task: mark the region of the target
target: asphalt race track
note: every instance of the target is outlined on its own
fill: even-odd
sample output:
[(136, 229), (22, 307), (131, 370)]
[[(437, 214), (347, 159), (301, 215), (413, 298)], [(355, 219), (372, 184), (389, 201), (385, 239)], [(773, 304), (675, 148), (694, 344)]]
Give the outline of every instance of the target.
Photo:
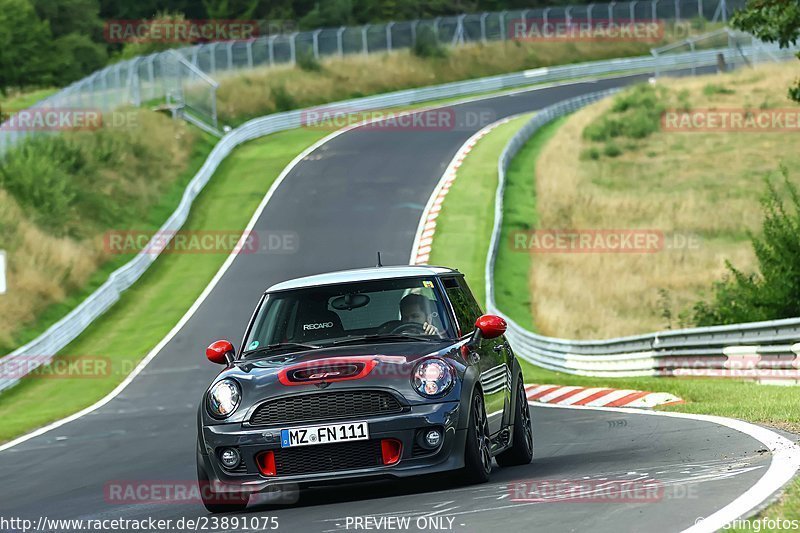
[[(570, 97), (640, 80), (644, 75), (528, 91), (454, 106), (457, 128), (412, 130), (356, 128), (319, 147), (289, 173), (254, 226), (259, 235), (290, 231), (299, 247), (291, 253), (240, 254), (187, 324), (136, 379), (118, 397), (93, 413), (0, 453), (0, 514), (6, 517), (46, 518), (194, 518), (208, 515), (200, 503), (118, 503), (107, 497), (107, 483), (124, 481), (195, 482), (195, 414), (200, 397), (217, 368), (205, 360), (204, 349), (212, 341), (227, 337), (237, 346), (257, 298), (266, 287), (283, 279), (339, 269), (374, 265), (376, 250), (383, 251), (384, 264), (407, 264), (422, 208), (454, 153), (479, 128), (502, 117), (534, 110)], [(355, 527), (354, 517), (411, 517), (410, 530), (491, 531), (501, 527), (504, 531), (678, 531), (723, 507), (755, 483), (769, 466), (770, 456), (756, 440), (728, 428), (699, 421), (627, 413), (534, 407), (535, 461), (529, 466), (494, 470), (491, 483), (473, 487), (448, 485), (439, 478), (309, 490), (294, 504), (274, 507), (254, 504), (242, 516), (277, 516), (280, 531), (330, 531)], [(516, 502), (516, 482), (565, 479), (601, 483), (655, 478), (657, 489), (649, 501), (559, 501), (559, 493), (548, 494), (543, 501)]]

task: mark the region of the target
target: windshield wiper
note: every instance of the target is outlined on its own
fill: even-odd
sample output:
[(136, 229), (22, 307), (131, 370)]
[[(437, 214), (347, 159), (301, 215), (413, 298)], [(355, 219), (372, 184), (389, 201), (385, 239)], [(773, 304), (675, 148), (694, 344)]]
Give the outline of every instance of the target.
[(427, 342), (445, 340), (440, 338), (432, 336), (398, 334), (371, 334), (367, 335), (357, 336), (339, 340), (335, 340), (331, 344), (335, 345), (375, 340), (382, 341), (395, 341), (400, 342), (412, 340), (424, 341)]
[(271, 344), (247, 351), (242, 355), (245, 357), (256, 354), (261, 354), (275, 350), (288, 349), (294, 349), (298, 348), (303, 349), (320, 349), (321, 346), (313, 344), (289, 342), (277, 343)]

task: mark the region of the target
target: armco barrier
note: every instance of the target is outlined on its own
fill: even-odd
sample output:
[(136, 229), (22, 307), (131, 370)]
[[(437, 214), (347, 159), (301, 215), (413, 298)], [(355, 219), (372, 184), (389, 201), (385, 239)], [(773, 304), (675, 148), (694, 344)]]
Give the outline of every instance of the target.
[[(473, 95), (491, 91), (549, 82), (598, 76), (611, 76), (634, 72), (650, 72), (657, 68), (663, 71), (716, 66), (718, 54), (724, 54), (729, 65), (740, 63), (741, 54), (752, 57), (757, 48), (744, 48), (740, 54), (727, 49), (678, 54), (656, 58), (649, 56), (591, 62), (516, 73), (422, 88), (394, 92), (376, 96), (360, 98), (322, 106), (327, 113), (341, 110), (348, 113), (407, 105), (445, 98)], [(16, 359), (28, 358), (28, 364), (34, 355), (38, 364), (44, 364), (79, 335), (98, 317), (119, 300), (120, 294), (134, 283), (156, 259), (156, 254), (141, 252), (127, 264), (112, 273), (107, 281), (77, 307), (37, 338), (0, 360), (0, 365), (14, 365)], [(250, 140), (277, 132), (300, 127), (307, 109), (280, 113), (254, 119), (229, 132), (218, 142), (199, 171), (190, 182), (177, 209), (159, 230), (157, 239), (180, 229), (186, 220), (193, 201), (207, 183), (222, 160), (237, 146)], [(11, 375), (15, 377), (0, 377), (0, 392), (19, 382), (19, 374), (0, 371), (0, 376)], [(532, 342), (520, 326), (512, 325), (511, 335), (519, 346)], [(548, 363), (542, 351), (542, 366), (554, 367), (559, 365)], [(792, 51), (776, 51), (776, 54), (791, 58)], [(553, 339), (553, 345), (570, 342)], [(29, 364), (25, 367), (34, 371), (35, 365)]]
[(498, 308), (495, 299), (493, 280), (503, 218), (503, 198), (508, 166), (521, 147), (544, 125), (615, 92), (611, 90), (589, 94), (555, 104), (540, 111), (518, 131), (505, 147), (498, 160), (499, 185), (496, 193), (494, 225), (485, 268), (486, 298), (488, 311), (505, 317), (509, 325), (507, 335), (516, 353), (529, 362), (548, 369), (577, 375), (621, 377), (626, 376), (669, 376), (674, 375), (754, 378), (769, 380), (799, 382), (800, 373), (800, 318), (711, 327), (663, 331), (649, 334), (603, 340), (581, 341), (541, 336), (527, 330), (503, 314)]

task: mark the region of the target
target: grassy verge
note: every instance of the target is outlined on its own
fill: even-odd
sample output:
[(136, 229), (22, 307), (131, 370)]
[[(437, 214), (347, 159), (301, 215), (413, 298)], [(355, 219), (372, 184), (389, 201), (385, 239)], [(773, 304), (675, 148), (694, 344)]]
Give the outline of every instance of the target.
[[(4, 415), (0, 424), (0, 441), (4, 441), (73, 413), (95, 402), (113, 389), (177, 322), (208, 283), (227, 257), (223, 251), (217, 254), (169, 254), (160, 256), (136, 285), (124, 293), (120, 301), (77, 339), (63, 350), (62, 354), (103, 357), (111, 362), (110, 375), (91, 379), (47, 379), (32, 377), (0, 395), (0, 402)], [(198, 197), (184, 230), (195, 231), (244, 228), (272, 182), (301, 149), (324, 136), (326, 132), (302, 129), (274, 134), (236, 149), (220, 167), (215, 176)], [(238, 207), (234, 210), (218, 210), (219, 202)]]
[(49, 88), (45, 89), (41, 89), (25, 92), (11, 92), (4, 97), (0, 97), (0, 110), (4, 113), (12, 113), (29, 107), (39, 101), (57, 92), (60, 89), (54, 88)]
[[(800, 434), (800, 396), (789, 389), (740, 381), (684, 378), (600, 378), (575, 376), (546, 370), (521, 360), (526, 383), (533, 383), (638, 389), (671, 393), (684, 399), (686, 403), (660, 408), (665, 410), (732, 417)], [(445, 201), (439, 218), (431, 256), (433, 263), (455, 266), (465, 272), (479, 296), (483, 296), (483, 266), (494, 212), (484, 195), (492, 196), (497, 183), (496, 162), (502, 148), (522, 123), (495, 130), (482, 139), (464, 161)], [(536, 169), (543, 147), (565, 126), (565, 118), (542, 129), (526, 144), (512, 163), (507, 176), (504, 210), (503, 242), (509, 242), (507, 237), (511, 231), (531, 227), (537, 221)], [(513, 298), (530, 294), (526, 269), (532, 266), (531, 255), (514, 253), (509, 247), (501, 247), (495, 280), (499, 306), (519, 323), (531, 323), (531, 306), (512, 302)], [(800, 514), (800, 480), (795, 480), (779, 501), (760, 514), (759, 518), (797, 519)], [(470, 213), (469, 227), (475, 229), (490, 228), (475, 232), (463, 231), (465, 213)], [(482, 195), (468, 193), (471, 189), (482, 190)]]
[[(485, 294), (484, 273), (486, 246), (491, 236), (497, 175), (496, 171), (497, 157), (505, 144), (530, 116), (526, 115), (499, 126), (478, 142), (458, 170), (457, 178), (451, 186), (439, 216), (429, 263), (456, 268), (465, 274), (477, 299), (483, 303)], [(462, 210), (462, 206), (468, 206), (468, 210)]]

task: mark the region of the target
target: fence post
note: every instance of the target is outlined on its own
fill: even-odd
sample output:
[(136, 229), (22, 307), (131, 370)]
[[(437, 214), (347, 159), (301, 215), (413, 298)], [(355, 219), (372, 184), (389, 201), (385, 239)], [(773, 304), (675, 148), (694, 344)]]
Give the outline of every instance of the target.
[(228, 62), (228, 66), (227, 70), (232, 70), (233, 68), (233, 56), (232, 51), (235, 41), (229, 41), (228, 46), (226, 52)]
[(267, 42), (268, 44), (268, 49), (269, 65), (272, 66), (274, 65), (274, 41), (277, 39), (278, 35), (274, 35), (269, 37)]
[(439, 25), (441, 18), (442, 17), (437, 17), (434, 19), (433, 26), (433, 30), (435, 38), (436, 41), (439, 42)]
[(680, 19), (680, 0), (674, 0), (675, 21)]
[(155, 55), (151, 54), (148, 58), (149, 59), (148, 64), (148, 75), (150, 87), (150, 99), (155, 99), (155, 90), (154, 69), (154, 65)]
[(592, 12), (595, 6), (594, 2), (589, 4), (587, 6), (587, 22), (590, 28), (592, 27)]
[(192, 64), (197, 67), (198, 65), (198, 51), (200, 47), (196, 45), (196, 46), (192, 47)]
[(209, 46), (210, 53), (209, 51), (209, 66), (210, 74), (215, 74), (216, 70), (216, 52), (217, 46), (221, 43), (211, 43)]
[(371, 25), (367, 24), (363, 26), (362, 27), (362, 53), (366, 55), (367, 54), (369, 53), (368, 50), (367, 31), (370, 26)]
[(411, 47), (415, 46), (417, 37), (417, 28), (419, 23), (419, 19), (414, 19), (416, 20), (411, 21)]
[(338, 56), (342, 57), (343, 55), (343, 34), (347, 27), (343, 26), (337, 30), (337, 50)]
[(654, 22), (657, 20), (657, 5), (659, 0), (652, 0), (651, 5), (652, 16), (651, 17), (651, 21)]
[(698, 17), (703, 18), (704, 18), (703, 0), (697, 0), (698, 12)]
[(571, 16), (572, 6), (567, 6), (565, 9), (565, 22), (568, 27), (571, 23), (572, 16), (571, 18)]
[(609, 23), (613, 23), (614, 19), (614, 17), (613, 13), (616, 3), (617, 2), (612, 0), (608, 5), (608, 15)]
[(247, 65), (249, 69), (252, 69), (254, 65), (253, 64), (253, 46), (254, 40), (250, 38), (247, 42), (246, 46), (247, 54)]
[(296, 64), (297, 57), (296, 42), (297, 37), (300, 32), (295, 32), (290, 35), (290, 61), (292, 65)]
[(386, 26), (386, 48), (387, 52), (391, 52), (392, 50), (392, 37), (391, 30), (392, 28), (395, 24), (395, 22), (389, 22)]
[(546, 8), (545, 8), (542, 15), (543, 20), (543, 24), (545, 27), (548, 23), (549, 19), (549, 12), (552, 8), (548, 7)]
[(630, 2), (629, 7), (629, 19), (631, 22), (635, 21), (635, 7), (638, 2), (637, 0), (634, 0)]
[(313, 32), (312, 37), (313, 41), (312, 43), (313, 55), (318, 61), (320, 57), (319, 52), (319, 35), (322, 30), (318, 29)]
[(486, 19), (490, 13), (486, 13), (486, 12), (481, 15), (480, 19), (481, 41), (485, 43), (487, 41), (486, 30)]
[(507, 10), (502, 10), (499, 15), (500, 29), (500, 40), (504, 42), (507, 38), (506, 24), (506, 20)]
[(727, 7), (726, 0), (721, 0), (720, 7), (721, 5), (721, 17), (723, 22), (727, 24)]

